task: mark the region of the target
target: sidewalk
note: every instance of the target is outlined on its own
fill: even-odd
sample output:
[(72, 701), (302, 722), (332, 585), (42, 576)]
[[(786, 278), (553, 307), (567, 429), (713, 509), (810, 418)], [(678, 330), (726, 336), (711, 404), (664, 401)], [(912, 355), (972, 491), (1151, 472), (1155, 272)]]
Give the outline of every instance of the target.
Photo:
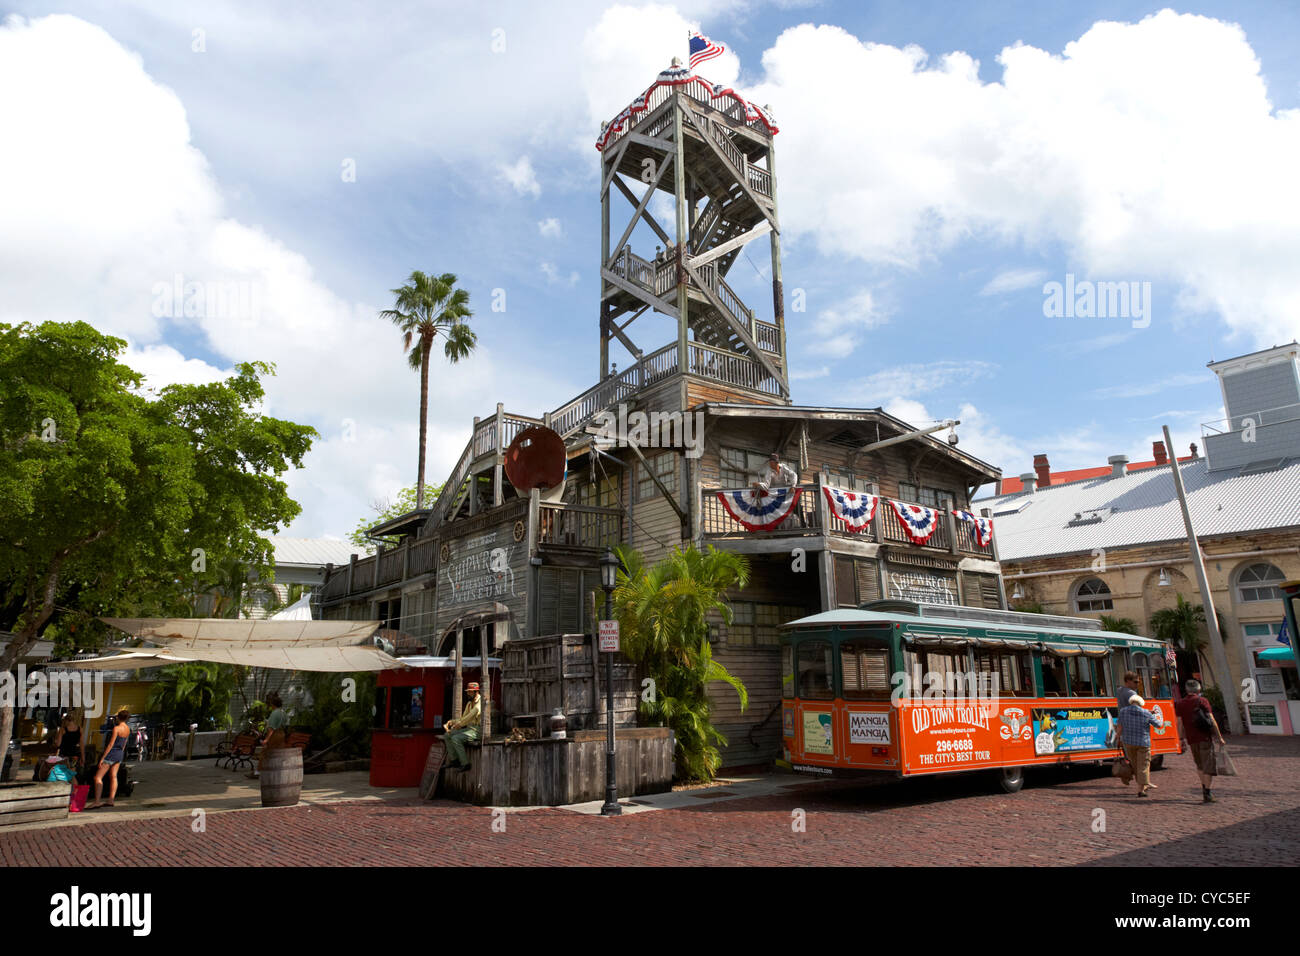
[[(261, 809), (260, 782), (245, 776), (247, 769), (229, 770), (216, 768), (213, 758), (188, 761), (147, 761), (128, 764), (135, 786), (131, 798), (118, 798), (114, 807), (72, 814), (66, 819), (6, 827), (1, 833), (166, 817), (191, 816), (196, 808), (208, 813)], [(416, 796), (416, 789), (378, 788), (370, 787), (367, 770), (337, 773), (305, 775), (301, 799), (302, 804), (315, 805), (346, 801), (389, 800)], [(87, 802), (93, 802), (93, 786)], [(107, 799), (106, 781), (102, 798)]]

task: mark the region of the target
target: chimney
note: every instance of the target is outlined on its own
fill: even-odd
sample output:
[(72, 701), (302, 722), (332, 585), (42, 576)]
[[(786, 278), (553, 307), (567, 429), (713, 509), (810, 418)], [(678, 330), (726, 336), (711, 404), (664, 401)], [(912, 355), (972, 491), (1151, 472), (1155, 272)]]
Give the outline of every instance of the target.
[(1035, 489), (1035, 475), (1032, 471), (1028, 473), (1024, 473), (1019, 476), (1025, 492), (1034, 493)]
[(1192, 459), (1198, 459), (1198, 445), (1194, 442), (1190, 444), (1190, 454)]
[(1152, 448), (1156, 466), (1162, 466), (1168, 463), (1167, 451), (1163, 441), (1154, 441)]
[(1126, 473), (1127, 467), (1129, 461), (1126, 455), (1111, 456), (1107, 459), (1108, 463), (1111, 467), (1111, 473), (1112, 477), (1121, 477)]
[(1044, 488), (1051, 486), (1050, 468), (1047, 456), (1046, 454), (1037, 454), (1034, 458), (1033, 466), (1037, 476), (1037, 487)]

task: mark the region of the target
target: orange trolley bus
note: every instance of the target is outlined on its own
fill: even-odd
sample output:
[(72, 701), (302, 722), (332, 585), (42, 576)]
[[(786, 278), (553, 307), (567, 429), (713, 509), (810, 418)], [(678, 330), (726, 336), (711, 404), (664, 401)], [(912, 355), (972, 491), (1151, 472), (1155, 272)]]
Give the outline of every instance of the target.
[(1158, 770), (1164, 755), (1179, 752), (1166, 643), (1140, 636), (1105, 631), (1092, 619), (878, 600), (853, 609), (824, 612), (785, 624), (781, 637), (783, 766), (798, 772), (832, 776), (888, 773), (897, 777), (992, 769), (1006, 792), (1020, 791), (1025, 767), (1082, 762), (1095, 763), (1120, 757), (1116, 692), (1127, 669), (1139, 674), (1141, 695), (1163, 723), (1152, 731), (1152, 767)]

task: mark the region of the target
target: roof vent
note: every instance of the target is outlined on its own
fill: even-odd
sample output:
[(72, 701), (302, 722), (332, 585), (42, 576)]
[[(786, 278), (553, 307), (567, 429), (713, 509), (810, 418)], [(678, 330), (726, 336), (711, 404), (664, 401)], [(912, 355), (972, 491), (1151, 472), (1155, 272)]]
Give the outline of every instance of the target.
[(1107, 460), (1111, 468), (1112, 477), (1122, 477), (1126, 472), (1129, 459), (1124, 455), (1117, 455), (1115, 456), (1110, 456)]
[(1020, 475), (1020, 477), (1024, 490), (1029, 493), (1034, 493), (1035, 489), (1036, 475), (1032, 472), (1028, 472)]

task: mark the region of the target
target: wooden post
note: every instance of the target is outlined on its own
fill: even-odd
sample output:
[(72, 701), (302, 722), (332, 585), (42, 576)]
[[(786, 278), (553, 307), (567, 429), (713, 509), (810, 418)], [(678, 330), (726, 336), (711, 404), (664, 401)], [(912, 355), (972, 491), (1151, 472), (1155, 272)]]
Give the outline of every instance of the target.
[(687, 343), (688, 335), (688, 314), (689, 302), (684, 264), (688, 234), (687, 225), (685, 159), (684, 135), (682, 117), (683, 106), (681, 93), (674, 89), (672, 94), (673, 100), (674, 160), (674, 186), (676, 202), (676, 247), (675, 252), (677, 264), (678, 352), (678, 368), (684, 373), (688, 367)]
[(350, 596), (354, 589), (354, 583), (355, 569), (357, 562), (357, 554), (351, 554), (347, 571), (347, 591)]
[(494, 506), (499, 508), (504, 502), (503, 475), (503, 455), (506, 445), (504, 441), (504, 403), (498, 403), (496, 417), (496, 460), (494, 465), (493, 484)]
[[(995, 533), (990, 545), (992, 560), (998, 564), (997, 578), (999, 593), (1000, 605), (1003, 610), (1008, 609), (1005, 587), (1000, 565), (1000, 559), (998, 553), (998, 541)], [(992, 512), (990, 508), (982, 508), (981, 515), (991, 520), (992, 516)]]
[[(873, 515), (871, 524), (873, 537), (877, 544), (877, 569), (880, 599), (888, 599), (888, 574), (886, 566), (884, 544), (884, 525), (883, 510), (885, 506), (883, 499), (878, 496), (877, 506)], [(878, 493), (878, 487), (874, 493)]]
[(462, 685), (463, 677), (463, 628), (458, 625), (456, 631), (455, 652), (454, 681), (452, 708), (452, 719), (459, 719), (462, 712), (463, 689)]
[[(774, 321), (778, 327), (778, 337), (782, 372), (787, 376), (787, 383), (784, 389), (785, 398), (789, 396), (788, 377), (789, 364), (786, 360), (786, 331), (784, 319), (784, 294), (782, 274), (780, 239), (778, 229), (774, 227), (770, 232), (770, 241), (773, 281)], [(774, 139), (769, 136), (767, 160), (768, 171), (771, 183), (772, 218), (774, 222), (778, 222), (776, 176), (774, 161)]]
[[(600, 328), (600, 364), (598, 381), (603, 381), (609, 373), (609, 342), (610, 334), (608, 329), (609, 313), (605, 300), (606, 283), (602, 276), (600, 280), (600, 299), (599, 306)], [(605, 186), (601, 195), (601, 255), (599, 268), (604, 269), (609, 258), (610, 250), (610, 194), (609, 187)], [(615, 163), (622, 154), (620, 150), (615, 155)], [(605, 172), (606, 163), (602, 161), (602, 172)], [(597, 276), (603, 275), (598, 271)]]
[(959, 551), (956, 520), (951, 507), (944, 507), (944, 518), (950, 540), (950, 553), (955, 556), (959, 555)]

